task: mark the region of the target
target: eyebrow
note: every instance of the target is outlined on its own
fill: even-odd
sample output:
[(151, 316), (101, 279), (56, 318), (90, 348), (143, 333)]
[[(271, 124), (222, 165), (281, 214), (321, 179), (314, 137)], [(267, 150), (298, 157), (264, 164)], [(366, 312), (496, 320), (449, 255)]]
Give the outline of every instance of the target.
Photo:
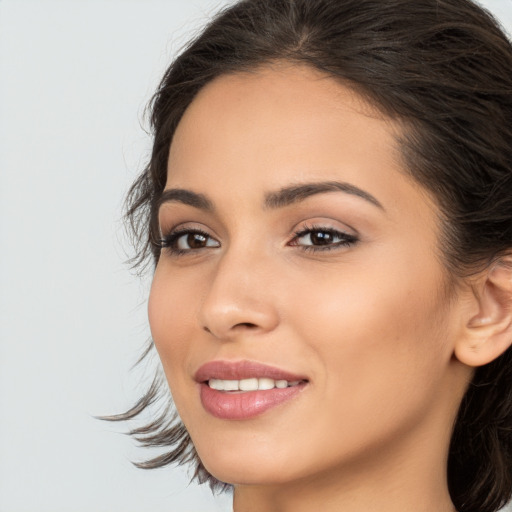
[(177, 202), (210, 212), (214, 210), (213, 204), (205, 195), (184, 189), (176, 188), (178, 189), (170, 189), (164, 190), (158, 201), (157, 208), (159, 209), (164, 203), (171, 202)]
[(285, 207), (304, 200), (309, 197), (318, 194), (329, 192), (343, 192), (361, 198), (383, 210), (385, 210), (381, 203), (372, 195), (365, 191), (351, 184), (344, 182), (329, 181), (295, 185), (283, 188), (278, 191), (266, 194), (265, 199), (265, 206), (272, 209)]
[[(351, 184), (345, 182), (329, 181), (287, 186), (275, 192), (270, 192), (265, 195), (264, 204), (266, 208), (276, 209), (288, 206), (304, 200), (314, 195), (330, 192), (343, 192), (361, 198), (383, 210), (385, 209), (380, 202), (372, 195), (365, 191)], [(184, 189), (178, 188), (164, 190), (158, 201), (157, 210), (165, 203), (170, 202), (178, 202), (187, 205), (209, 212), (214, 212), (214, 206), (212, 201), (203, 194)]]

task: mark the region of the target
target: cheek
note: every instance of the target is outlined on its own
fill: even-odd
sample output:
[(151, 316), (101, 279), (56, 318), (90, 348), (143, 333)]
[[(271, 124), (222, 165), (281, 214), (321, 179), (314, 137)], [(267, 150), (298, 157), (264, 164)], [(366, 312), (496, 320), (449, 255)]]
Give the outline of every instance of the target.
[(328, 343), (329, 350), (351, 350), (361, 348), (376, 350), (385, 345), (398, 349), (400, 342), (412, 343), (422, 351), (416, 340), (421, 334), (434, 333), (441, 318), (448, 312), (440, 293), (441, 273), (435, 269), (420, 272), (421, 262), (407, 266), (402, 264), (398, 258), (390, 258), (390, 266), (380, 257), (379, 264), (372, 267), (366, 266), (362, 268), (352, 265), (329, 272), (320, 270), (283, 282), (283, 287), (290, 289), (290, 283), (296, 282), (302, 285), (291, 290), (288, 299), (302, 330), (319, 333), (317, 345), (323, 346), (322, 338), (339, 338), (338, 343)]
[(416, 260), (414, 265), (396, 265), (399, 260), (395, 257), (392, 265), (386, 267), (386, 261), (381, 257), (379, 268), (359, 270), (353, 267), (350, 272), (341, 271), (327, 279), (313, 276), (302, 288), (308, 292), (295, 295), (296, 334), (307, 340), (311, 350), (311, 359), (319, 361), (319, 378), (325, 387), (325, 401), (331, 403), (331, 412), (335, 410), (332, 403), (344, 403), (338, 410), (341, 424), (346, 425), (346, 412), (351, 411), (354, 417), (366, 418), (365, 424), (372, 425), (368, 415), (374, 415), (377, 422), (398, 420), (400, 416), (419, 414), (435, 401), (451, 356), (451, 351), (447, 333), (449, 306), (440, 293), (442, 275), (438, 266), (421, 266), (421, 261)]
[(183, 373), (175, 371), (177, 367), (182, 367), (188, 353), (193, 330), (196, 326), (196, 317), (198, 294), (196, 289), (188, 284), (178, 273), (171, 273), (160, 262), (154, 276), (149, 297), (148, 310), (149, 322), (152, 336), (170, 385)]

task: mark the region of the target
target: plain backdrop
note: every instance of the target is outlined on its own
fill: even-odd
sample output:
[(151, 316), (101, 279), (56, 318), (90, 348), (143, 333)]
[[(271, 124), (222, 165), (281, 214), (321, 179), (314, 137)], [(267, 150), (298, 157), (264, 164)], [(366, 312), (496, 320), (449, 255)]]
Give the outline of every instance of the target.
[[(130, 372), (148, 337), (146, 302), (149, 282), (136, 279), (123, 263), (127, 244), (120, 222), (122, 198), (132, 180), (147, 158), (151, 142), (143, 129), (143, 110), (171, 57), (205, 23), (209, 14), (228, 2), (204, 0), (0, 0), (0, 485), (0, 512), (217, 512), (231, 510), (229, 495), (214, 499), (208, 489), (189, 484), (185, 469), (168, 468), (149, 472), (134, 468), (129, 461), (143, 459), (146, 454), (123, 433), (127, 427), (99, 422), (92, 415), (120, 412), (135, 401), (152, 371), (151, 363)], [(512, 32), (512, 0), (487, 0), (483, 2)]]

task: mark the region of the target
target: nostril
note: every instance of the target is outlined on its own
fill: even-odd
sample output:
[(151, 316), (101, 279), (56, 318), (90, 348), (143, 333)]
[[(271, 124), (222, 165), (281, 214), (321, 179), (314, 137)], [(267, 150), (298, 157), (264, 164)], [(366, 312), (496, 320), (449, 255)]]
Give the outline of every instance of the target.
[[(246, 322), (242, 322), (235, 324), (229, 329), (234, 332), (238, 330), (239, 329), (248, 329), (253, 330), (258, 328), (258, 325), (254, 323)], [(208, 333), (213, 335), (216, 336), (215, 332), (210, 329), (209, 327), (205, 326), (203, 326), (203, 330)]]
[(239, 327), (245, 327), (251, 329), (257, 328), (257, 325), (252, 323), (244, 322), (243, 323), (239, 323), (234, 326), (234, 328)]

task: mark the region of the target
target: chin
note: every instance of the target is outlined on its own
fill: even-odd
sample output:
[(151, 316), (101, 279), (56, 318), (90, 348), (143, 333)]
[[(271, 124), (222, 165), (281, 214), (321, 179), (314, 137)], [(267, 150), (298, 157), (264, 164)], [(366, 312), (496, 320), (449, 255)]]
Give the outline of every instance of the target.
[(261, 449), (256, 448), (252, 449), (248, 446), (244, 449), (231, 445), (223, 445), (217, 449), (210, 447), (199, 447), (198, 454), (207, 471), (218, 480), (233, 485), (260, 485), (283, 484), (300, 476), (294, 473), (297, 468), (297, 460), (282, 453), (278, 453), (269, 447)]
[(282, 485), (294, 480), (293, 476), (285, 474), (281, 471), (276, 471), (268, 464), (263, 465), (255, 464), (250, 461), (246, 461), (243, 463), (236, 464), (232, 463), (226, 464), (219, 464), (217, 460), (213, 465), (208, 465), (204, 464), (208, 472), (218, 480), (225, 483), (236, 486), (239, 485)]

